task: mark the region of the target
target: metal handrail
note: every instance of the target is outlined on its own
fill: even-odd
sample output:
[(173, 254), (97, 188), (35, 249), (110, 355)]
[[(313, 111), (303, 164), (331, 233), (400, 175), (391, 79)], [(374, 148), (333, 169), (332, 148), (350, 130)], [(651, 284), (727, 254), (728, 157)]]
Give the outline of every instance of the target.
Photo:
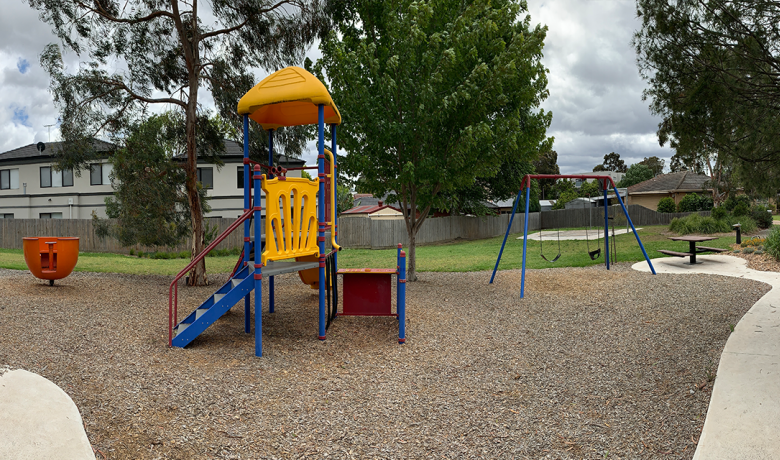
[(178, 281), (199, 262), (204, 259), (206, 255), (220, 243), (242, 223), (252, 216), (254, 211), (250, 205), (250, 209), (246, 211), (232, 224), (213, 241), (204, 251), (199, 254), (181, 271), (177, 275), (169, 286), (169, 346), (172, 346), (172, 339), (173, 327), (177, 320), (177, 309)]

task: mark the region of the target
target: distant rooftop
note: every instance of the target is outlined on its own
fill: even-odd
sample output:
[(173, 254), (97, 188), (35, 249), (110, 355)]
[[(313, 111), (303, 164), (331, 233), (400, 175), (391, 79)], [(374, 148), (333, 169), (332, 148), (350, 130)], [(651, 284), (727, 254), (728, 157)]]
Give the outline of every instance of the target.
[(693, 192), (694, 191), (701, 191), (705, 189), (705, 183), (710, 179), (707, 175), (699, 174), (689, 171), (679, 172), (659, 175), (653, 178), (629, 187), (628, 190), (629, 194), (648, 193), (657, 193), (679, 191)]

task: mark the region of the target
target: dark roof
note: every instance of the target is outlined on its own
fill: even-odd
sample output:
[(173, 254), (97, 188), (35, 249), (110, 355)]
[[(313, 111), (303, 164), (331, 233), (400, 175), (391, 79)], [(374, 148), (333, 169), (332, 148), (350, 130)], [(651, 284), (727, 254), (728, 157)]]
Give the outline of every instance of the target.
[[(37, 144), (31, 144), (11, 150), (6, 152), (0, 153), (0, 161), (20, 160), (32, 158), (51, 158), (55, 152), (61, 149), (63, 142), (49, 142), (44, 144), (46, 149), (42, 152), (37, 151)], [(96, 140), (92, 141), (95, 148), (98, 152), (108, 152), (114, 150), (115, 145), (101, 140)]]
[(628, 193), (649, 193), (658, 192), (656, 193), (679, 191), (700, 191), (705, 189), (704, 185), (710, 178), (703, 174), (698, 174), (688, 171), (679, 172), (659, 175), (646, 181), (633, 185), (628, 188)]
[[(224, 157), (236, 157), (243, 158), (243, 145), (238, 142), (230, 140), (224, 140), (225, 148), (225, 152)], [(281, 166), (300, 167), (305, 165), (305, 161), (301, 160), (301, 159), (289, 157), (285, 155), (281, 155), (278, 160)]]
[(381, 205), (383, 206), (375, 205), (360, 205), (362, 206), (357, 206), (343, 212), (342, 214), (370, 214), (378, 211), (384, 209), (389, 208), (394, 210), (400, 212), (400, 210), (394, 207), (387, 205)]

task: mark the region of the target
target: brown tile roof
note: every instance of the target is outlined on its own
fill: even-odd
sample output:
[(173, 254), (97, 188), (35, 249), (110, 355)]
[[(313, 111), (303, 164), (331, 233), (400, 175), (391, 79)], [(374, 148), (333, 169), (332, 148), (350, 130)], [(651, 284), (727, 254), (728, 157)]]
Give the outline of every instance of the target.
[(659, 175), (653, 178), (635, 185), (628, 187), (628, 194), (638, 193), (642, 193), (684, 191), (700, 191), (705, 188), (705, 184), (710, 178), (703, 174), (698, 174), (688, 171), (684, 171), (674, 173)]

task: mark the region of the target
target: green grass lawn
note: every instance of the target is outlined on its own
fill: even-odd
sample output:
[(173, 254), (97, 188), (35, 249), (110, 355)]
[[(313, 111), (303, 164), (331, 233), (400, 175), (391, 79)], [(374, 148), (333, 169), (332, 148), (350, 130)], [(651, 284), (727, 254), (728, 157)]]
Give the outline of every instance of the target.
[[(417, 271), (452, 272), (493, 270), (503, 237), (475, 241), (462, 241), (446, 244), (417, 247)], [(187, 259), (157, 260), (124, 255), (100, 253), (81, 253), (75, 271), (139, 274), (153, 274), (173, 276), (188, 264)], [(602, 256), (593, 262), (589, 257), (587, 241), (560, 241), (561, 256), (556, 263), (545, 262), (540, 256), (539, 241), (528, 241), (527, 268), (580, 267), (604, 263), (604, 248), (601, 240)], [(396, 250), (343, 249), (339, 254), (339, 267), (344, 268), (394, 268), (396, 264)], [(667, 240), (667, 226), (643, 227), (639, 234), (650, 258), (663, 256), (656, 250), (663, 249), (687, 252), (689, 243)], [(640, 261), (645, 259), (632, 233), (616, 236), (618, 262)], [(509, 235), (499, 269), (521, 268), (522, 264), (522, 240), (517, 239), (518, 235)], [(27, 270), (21, 250), (0, 249), (0, 267), (21, 270)], [(207, 271), (211, 273), (230, 272), (238, 257), (206, 257)], [(544, 239), (545, 254), (550, 260), (558, 254), (558, 247), (554, 231), (545, 231), (545, 237), (550, 236), (550, 240)], [(728, 234), (705, 244), (709, 246), (725, 248), (735, 241), (734, 234)], [(596, 249), (597, 243), (593, 240), (589, 242), (591, 250)], [(611, 261), (615, 261), (615, 257), (611, 255)]]

